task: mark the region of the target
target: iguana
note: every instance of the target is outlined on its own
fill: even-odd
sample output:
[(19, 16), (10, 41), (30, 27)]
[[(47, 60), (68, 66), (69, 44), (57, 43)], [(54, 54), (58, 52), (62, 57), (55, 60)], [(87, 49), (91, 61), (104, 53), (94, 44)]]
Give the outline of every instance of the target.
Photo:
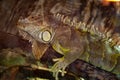
[(19, 29), (21, 34), (26, 37), (26, 39), (30, 40), (32, 43), (33, 53), (36, 59), (40, 59), (49, 46), (52, 46), (54, 50), (63, 55), (63, 57), (61, 58), (55, 59), (56, 62), (52, 68), (53, 74), (56, 78), (56, 80), (58, 80), (58, 76), (59, 70), (62, 70), (62, 75), (64, 75), (64, 71), (66, 67), (77, 59), (81, 59), (90, 63), (96, 66), (106, 70), (108, 71), (112, 71), (113, 73), (120, 74), (120, 44), (119, 33), (115, 33), (114, 31), (115, 25), (114, 23), (115, 19), (113, 14), (115, 14), (115, 10), (116, 10), (113, 5), (107, 6), (103, 6), (101, 2), (100, 1), (92, 0), (86, 1), (88, 0), (70, 0), (56, 1), (55, 5), (53, 6), (48, 5), (50, 4), (46, 4), (46, 0), (39, 0), (39, 1), (36, 6), (35, 9), (28, 17), (24, 18), (21, 17), (18, 22), (17, 26)]

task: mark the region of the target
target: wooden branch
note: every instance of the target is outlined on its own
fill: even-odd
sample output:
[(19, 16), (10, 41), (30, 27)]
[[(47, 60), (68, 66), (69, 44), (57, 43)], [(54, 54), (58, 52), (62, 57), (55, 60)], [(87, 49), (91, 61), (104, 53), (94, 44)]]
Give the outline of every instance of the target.
[(81, 60), (76, 60), (75, 62), (70, 65), (69, 70), (69, 71), (74, 73), (75, 75), (80, 76), (86, 78), (88, 79), (86, 80), (119, 80), (116, 75), (110, 72), (106, 71), (94, 66), (93, 65)]

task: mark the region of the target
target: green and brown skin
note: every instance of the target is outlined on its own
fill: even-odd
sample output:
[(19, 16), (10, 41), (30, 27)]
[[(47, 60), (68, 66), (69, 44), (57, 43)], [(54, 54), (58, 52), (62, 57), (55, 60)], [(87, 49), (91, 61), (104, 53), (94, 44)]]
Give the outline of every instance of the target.
[[(120, 68), (119, 70), (120, 64), (120, 56), (119, 52), (114, 49), (111, 45), (110, 43), (105, 43), (104, 38), (102, 37), (99, 38), (99, 35), (98, 34), (92, 35), (91, 32), (85, 32), (81, 30), (77, 30), (75, 27), (77, 26), (70, 27), (70, 26), (65, 24), (53, 17), (54, 15), (55, 14), (60, 13), (66, 15), (64, 16), (69, 16), (72, 18), (75, 16), (77, 16), (78, 20), (79, 20), (86, 23), (87, 24), (94, 24), (97, 28), (98, 26), (98, 31), (102, 33), (108, 37), (108, 38), (112, 36), (113, 40), (114, 40), (113, 43), (115, 42), (119, 42), (119, 40), (115, 41), (114, 36), (115, 35), (111, 35), (114, 28), (113, 29), (112, 19), (113, 19), (112, 12), (112, 10), (110, 14), (107, 13), (110, 11), (101, 12), (101, 14), (94, 14), (94, 10), (96, 11), (100, 11), (98, 7), (97, 6), (101, 7), (99, 4), (99, 2), (93, 1), (89, 2), (91, 1), (86, 2), (77, 0), (72, 1), (76, 4), (72, 4), (69, 0), (63, 0), (66, 2), (61, 2), (57, 1), (57, 3), (52, 3), (57, 5), (53, 6), (52, 6), (46, 3), (46, 1), (42, 0), (38, 0), (41, 2), (36, 5), (40, 5), (40, 6), (36, 6), (35, 10), (26, 18), (21, 18), (18, 22), (18, 28), (22, 31), (24, 35), (28, 35), (30, 36), (26, 38), (29, 39), (33, 43), (33, 51), (34, 53), (33, 53), (37, 59), (41, 58), (44, 53), (49, 46), (52, 46), (53, 48), (54, 49), (61, 54), (64, 55), (63, 57), (59, 59), (55, 59), (56, 62), (52, 68), (54, 75), (56, 78), (56, 80), (58, 79), (57, 77), (60, 69), (61, 70), (63, 71), (62, 75), (64, 75), (64, 71), (67, 66), (77, 59), (81, 59), (88, 62), (92, 63), (92, 64), (108, 71), (111, 71), (112, 69), (113, 73), (115, 73), (120, 74)], [(48, 43), (41, 42), (41, 38), (38, 36), (41, 31), (45, 29), (49, 30), (49, 31), (53, 37), (53, 39)], [(38, 47), (40, 46), (36, 45), (39, 44), (43, 45), (45, 49), (39, 49), (43, 46)], [(102, 21), (104, 21), (103, 24), (104, 24), (103, 29), (101, 29), (102, 25)], [(94, 9), (90, 11), (89, 8), (92, 9), (95, 5), (95, 9)], [(81, 10), (80, 13), (78, 12), (80, 7)], [(45, 10), (41, 9), (42, 7), (44, 7), (44, 9)], [(96, 4), (92, 6), (89, 6), (93, 4)], [(105, 14), (109, 14), (106, 17)], [(35, 48), (39, 48), (36, 50), (34, 50)], [(41, 8), (40, 9), (37, 7), (40, 7), (41, 5)], [(112, 23), (110, 23), (106, 22), (109, 21)], [(71, 4), (67, 6), (65, 5), (69, 4)], [(72, 7), (71, 7), (68, 6), (73, 5)], [(106, 28), (105, 26), (107, 25), (108, 27)], [(101, 21), (101, 23), (97, 23)], [(43, 50), (42, 52), (39, 50)], [(48, 7), (45, 7), (43, 6), (47, 6)], [(39, 14), (39, 15), (37, 14), (38, 12)], [(94, 30), (93, 33), (95, 33)], [(39, 54), (37, 52), (38, 50)], [(82, 3), (83, 5), (80, 4)], [(84, 14), (87, 13), (89, 14)], [(112, 26), (112, 29), (109, 28), (111, 28)]]

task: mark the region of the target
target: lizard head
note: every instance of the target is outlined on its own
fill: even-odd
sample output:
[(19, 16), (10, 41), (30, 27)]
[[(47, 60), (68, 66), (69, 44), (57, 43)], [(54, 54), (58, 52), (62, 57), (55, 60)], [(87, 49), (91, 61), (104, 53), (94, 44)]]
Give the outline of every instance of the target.
[(26, 35), (28, 35), (32, 38), (38, 41), (38, 42), (45, 43), (50, 43), (51, 42), (53, 38), (55, 33), (53, 29), (46, 24), (42, 25), (44, 24), (39, 24), (34, 22), (27, 19), (23, 19), (18, 21), (18, 26), (17, 26), (21, 32), (19, 33), (25, 33), (21, 35), (23, 35), (24, 37), (24, 34), (26, 38)]
[(33, 21), (27, 18), (25, 19), (19, 19), (17, 26), (19, 30), (19, 34), (22, 36), (23, 36), (24, 39), (29, 40), (32, 44), (32, 52), (35, 58), (35, 59), (39, 60), (43, 55), (49, 47), (49, 45), (52, 41), (55, 33), (52, 27), (50, 27), (46, 24), (43, 25), (43, 24), (37, 22), (36, 23), (34, 19)]

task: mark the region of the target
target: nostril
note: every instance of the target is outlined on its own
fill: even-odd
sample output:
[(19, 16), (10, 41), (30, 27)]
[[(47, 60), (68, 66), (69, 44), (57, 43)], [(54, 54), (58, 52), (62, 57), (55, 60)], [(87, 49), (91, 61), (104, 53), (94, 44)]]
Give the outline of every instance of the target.
[(17, 27), (18, 29), (22, 29), (22, 31), (25, 27), (23, 24), (23, 22), (19, 21), (18, 20)]
[(23, 25), (18, 23), (17, 26), (18, 29), (24, 30), (25, 29), (25, 25), (24, 27)]

